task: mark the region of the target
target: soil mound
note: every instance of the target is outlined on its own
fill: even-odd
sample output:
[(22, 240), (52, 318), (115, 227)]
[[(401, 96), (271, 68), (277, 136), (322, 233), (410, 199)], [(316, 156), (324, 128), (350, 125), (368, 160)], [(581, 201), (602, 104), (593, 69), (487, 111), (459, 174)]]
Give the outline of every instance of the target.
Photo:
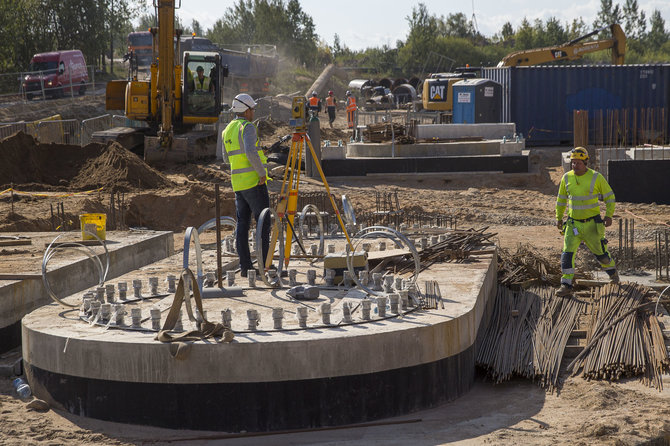
[(143, 189), (160, 189), (175, 186), (172, 182), (160, 172), (146, 164), (142, 159), (116, 142), (110, 142), (98, 157), (87, 160), (78, 173), (71, 181), (71, 187), (81, 190), (103, 187), (118, 190)]
[(106, 145), (93, 143), (86, 146), (55, 144), (40, 144), (32, 136), (19, 132), (0, 141), (0, 187), (4, 188), (12, 184), (26, 190), (87, 190), (102, 187), (118, 190), (141, 189), (154, 189), (174, 186), (163, 174), (149, 166), (141, 159), (114, 141)]
[(54, 186), (67, 187), (71, 178), (76, 175), (87, 160), (97, 157), (102, 153), (104, 146), (96, 144), (92, 144), (85, 147), (73, 145), (49, 144), (40, 144), (33, 137), (22, 132), (19, 132), (0, 141), (0, 181), (0, 185), (6, 187), (13, 183), (17, 185), (32, 183)]

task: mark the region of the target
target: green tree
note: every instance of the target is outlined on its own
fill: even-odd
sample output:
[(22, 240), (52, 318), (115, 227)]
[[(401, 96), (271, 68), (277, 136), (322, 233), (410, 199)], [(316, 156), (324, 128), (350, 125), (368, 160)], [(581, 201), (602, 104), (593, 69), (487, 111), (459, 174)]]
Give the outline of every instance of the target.
[(398, 57), (401, 68), (408, 73), (420, 73), (422, 67), (425, 63), (426, 58), (433, 50), (435, 39), (438, 33), (438, 21), (434, 16), (430, 15), (424, 3), (420, 3), (415, 7), (413, 7), (411, 16), (406, 17), (410, 28), (407, 40), (402, 48), (399, 49)]
[(638, 4), (637, 0), (626, 0), (623, 9), (624, 28), (627, 38), (639, 39), (646, 34), (646, 16), (644, 11), (638, 9)]
[(667, 32), (665, 29), (665, 21), (662, 17), (660, 11), (656, 9), (652, 13), (650, 19), (650, 30), (645, 39), (648, 47), (650, 51), (657, 51), (668, 41), (669, 37)]
[(501, 30), (501, 35), (503, 40), (506, 41), (514, 37), (514, 31), (512, 26), (510, 22), (508, 20), (503, 26)]
[(524, 17), (520, 25), (515, 34), (515, 50), (523, 50), (530, 49), (535, 47), (535, 31), (528, 20)]
[(618, 24), (622, 22), (622, 14), (620, 6), (618, 4), (614, 5), (613, 4), (612, 0), (600, 0), (600, 9), (595, 20), (593, 24), (594, 29), (599, 29), (608, 26), (612, 24)]
[(318, 38), (312, 18), (303, 11), (298, 0), (290, 0), (286, 2), (282, 0), (239, 0), (234, 6), (226, 10), (224, 17), (218, 20), (206, 34), (212, 41), (224, 46), (231, 43), (274, 44), (285, 54), (295, 57), (299, 62), (309, 65), (316, 63)]

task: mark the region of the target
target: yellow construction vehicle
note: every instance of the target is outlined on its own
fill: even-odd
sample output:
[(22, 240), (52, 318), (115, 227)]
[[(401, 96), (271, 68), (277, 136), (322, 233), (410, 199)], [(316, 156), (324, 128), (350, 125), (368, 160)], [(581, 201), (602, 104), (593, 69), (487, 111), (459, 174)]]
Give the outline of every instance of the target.
[(106, 110), (124, 110), (126, 118), (136, 121), (143, 121), (149, 124), (148, 129), (136, 130), (120, 127), (102, 132), (93, 140), (124, 139), (128, 141), (137, 141), (138, 137), (132, 138), (128, 134), (135, 134), (144, 139), (144, 160), (150, 163), (160, 161), (184, 161), (215, 155), (217, 135), (215, 129), (194, 131), (195, 124), (216, 124), (221, 112), (223, 80), (227, 73), (227, 67), (222, 67), (219, 52), (184, 52), (183, 64), (174, 56), (180, 54), (180, 39), (182, 31), (175, 28), (175, 0), (154, 0), (154, 6), (157, 10), (158, 26), (150, 29), (153, 41), (152, 47), (153, 55), (149, 80), (138, 80), (136, 75), (128, 80), (110, 81), (106, 88)]
[[(561, 60), (573, 60), (580, 59), (585, 54), (610, 49), (612, 57), (612, 64), (618, 65), (622, 65), (624, 62), (626, 43), (626, 38), (624, 32), (618, 24), (614, 24), (594, 31), (585, 35), (560, 45), (542, 48), (532, 49), (510, 53), (499, 62), (498, 67), (515, 66), (528, 66)], [(583, 42), (584, 40), (600, 33), (606, 29), (610, 29), (612, 37), (609, 39)]]
[(441, 115), (440, 122), (450, 122), (451, 114), (453, 107), (453, 84), (464, 79), (476, 77), (480, 69), (478, 68), (463, 67), (455, 70), (455, 72), (441, 73), (432, 73), (424, 82), (422, 88), (422, 101), (423, 109), (433, 111), (439, 111)]

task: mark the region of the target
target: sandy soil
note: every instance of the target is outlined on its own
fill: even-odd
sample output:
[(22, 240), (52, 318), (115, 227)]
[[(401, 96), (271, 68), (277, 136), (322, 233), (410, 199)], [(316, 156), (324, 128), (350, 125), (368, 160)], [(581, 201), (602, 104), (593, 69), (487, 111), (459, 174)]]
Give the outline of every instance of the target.
[[(478, 379), (470, 394), (442, 407), (382, 422), (386, 425), (307, 433), (228, 439), (225, 444), (439, 444), (454, 442), (465, 444), (664, 444), (649, 442), (663, 437), (670, 442), (670, 392), (647, 389), (635, 381), (619, 383), (587, 382), (579, 378), (569, 378), (559, 395), (549, 395), (530, 382), (518, 381), (496, 386)], [(78, 230), (78, 214), (90, 212), (109, 212), (111, 195), (123, 197), (125, 225), (175, 231), (175, 246), (179, 249), (184, 228), (199, 225), (214, 216), (214, 183), (221, 185), (222, 214), (234, 216), (234, 206), (228, 173), (216, 161), (166, 166), (157, 171), (121, 148), (91, 145), (84, 148), (40, 145), (25, 135), (0, 142), (0, 193), (12, 182), (17, 194), (0, 194), (0, 235), (11, 235), (21, 231), (49, 231), (54, 223)], [(526, 242), (545, 255), (558, 258), (563, 241), (553, 225), (555, 196), (560, 175), (560, 148), (533, 149), (531, 159), (533, 175), (446, 175), (442, 177), (340, 178), (328, 180), (335, 195), (347, 194), (357, 212), (375, 211), (375, 192), (397, 192), (401, 207), (412, 212), (439, 213), (455, 216), (460, 227), (489, 227), (502, 247), (511, 248)], [(220, 444), (221, 433), (175, 431), (109, 423), (73, 416), (57, 410), (36, 412), (12, 395), (10, 378), (0, 379), (0, 444), (16, 445), (163, 444)], [(35, 119), (59, 112), (65, 117), (81, 119), (104, 114), (101, 97), (76, 98), (0, 107), (0, 122)], [(670, 225), (670, 206), (644, 204), (618, 203), (616, 217), (635, 219), (636, 247), (649, 249), (653, 244), (653, 230)], [(260, 124), (262, 145), (268, 146), (291, 130), (286, 125), (275, 123)], [(326, 129), (323, 139), (348, 141), (344, 112), (340, 112), (334, 130)], [(307, 178), (301, 182), (301, 191), (324, 191), (320, 183)], [(21, 249), (1, 249), (0, 261), (15, 261)], [(640, 265), (653, 269), (653, 256), (647, 253), (638, 259)], [(579, 253), (578, 267), (588, 268), (587, 253)], [(616, 249), (617, 222), (607, 233)], [(281, 177), (270, 183), (270, 190), (279, 192)], [(62, 204), (64, 219), (50, 216)]]

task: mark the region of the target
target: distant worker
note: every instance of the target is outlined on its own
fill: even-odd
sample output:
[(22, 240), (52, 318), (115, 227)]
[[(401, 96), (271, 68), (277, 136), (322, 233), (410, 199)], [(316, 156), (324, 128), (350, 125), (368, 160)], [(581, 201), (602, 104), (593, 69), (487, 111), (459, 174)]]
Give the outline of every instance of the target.
[(318, 114), (321, 110), (322, 107), (321, 102), (316, 91), (313, 91), (311, 96), (309, 100), (309, 104), (308, 108), (312, 112), (314, 116), (318, 116)]
[[(240, 93), (233, 99), (231, 109), (237, 117), (227, 125), (222, 134), (225, 152), (231, 167), (231, 181), (233, 190), (235, 194), (235, 201), (237, 222), (235, 235), (236, 245), (242, 277), (247, 277), (248, 271), (253, 268), (248, 241), (248, 236), (252, 212), (257, 224), (261, 213), (264, 209), (269, 207), (269, 196), (266, 182), (268, 178), (267, 169), (267, 159), (259, 143), (257, 129), (251, 121), (253, 120), (256, 103), (251, 96), (245, 93)], [(264, 261), (267, 256), (269, 245), (270, 219), (266, 219), (262, 232), (262, 253)]]
[(326, 99), (326, 104), (329, 120), (330, 128), (333, 128), (333, 123), (336, 117), (336, 111), (337, 101), (332, 90), (330, 90)]
[[(587, 150), (582, 147), (577, 147), (571, 151), (570, 157), (572, 170), (568, 172), (562, 177), (559, 188), (556, 206), (556, 213), (557, 227), (564, 235), (563, 252), (561, 258), (561, 268), (562, 272), (561, 285), (555, 294), (561, 297), (571, 295), (575, 270), (575, 255), (582, 240), (590, 251), (595, 255), (601, 266), (608, 274), (612, 283), (619, 283), (619, 278), (614, 261), (607, 249), (607, 241), (605, 237), (605, 227), (611, 226), (615, 207), (615, 198), (614, 193), (604, 177), (597, 172), (587, 167), (589, 156)], [(605, 202), (606, 208), (605, 217), (601, 219), (599, 199)], [(563, 223), (563, 216), (567, 205), (568, 211), (567, 221)]]
[(356, 111), (357, 111), (356, 99), (349, 90), (348, 92), (347, 90), (346, 95), (347, 99), (346, 100), (347, 124), (349, 129), (354, 128), (355, 124)]
[(214, 86), (211, 82), (211, 78), (204, 75), (204, 69), (202, 66), (198, 66), (196, 70), (197, 76), (194, 81), (195, 83), (195, 92), (206, 92), (213, 91)]

